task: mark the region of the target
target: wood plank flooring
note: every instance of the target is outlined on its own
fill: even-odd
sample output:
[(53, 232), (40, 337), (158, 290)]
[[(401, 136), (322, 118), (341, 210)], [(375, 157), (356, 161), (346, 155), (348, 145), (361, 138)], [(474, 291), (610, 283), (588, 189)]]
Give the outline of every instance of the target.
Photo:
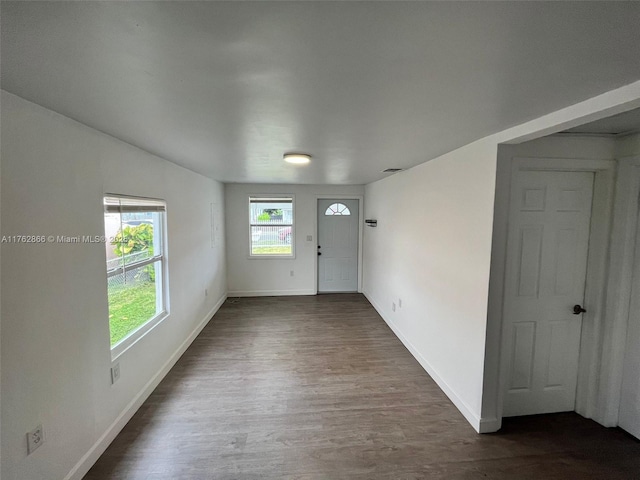
[(87, 480), (106, 479), (130, 480), (290, 479), (640, 479), (640, 443), (618, 429), (606, 429), (573, 413), (507, 419), (501, 433), (478, 436), (361, 295), (351, 294), (310, 297), (272, 297), (232, 299), (226, 303), (86, 476)]

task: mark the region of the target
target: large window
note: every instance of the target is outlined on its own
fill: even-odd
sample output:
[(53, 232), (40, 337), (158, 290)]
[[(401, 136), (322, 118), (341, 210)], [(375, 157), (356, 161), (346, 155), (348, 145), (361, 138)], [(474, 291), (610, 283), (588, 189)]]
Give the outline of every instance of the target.
[(250, 196), (249, 201), (250, 243), (250, 255), (254, 257), (277, 256), (287, 256), (292, 257), (294, 253), (293, 247), (294, 243), (294, 222), (293, 197), (258, 197)]
[(164, 201), (130, 197), (104, 196), (104, 214), (106, 245), (106, 264), (108, 287), (109, 321), (112, 353), (117, 355), (164, 317), (165, 311), (164, 271), (165, 261), (164, 235), (166, 208)]

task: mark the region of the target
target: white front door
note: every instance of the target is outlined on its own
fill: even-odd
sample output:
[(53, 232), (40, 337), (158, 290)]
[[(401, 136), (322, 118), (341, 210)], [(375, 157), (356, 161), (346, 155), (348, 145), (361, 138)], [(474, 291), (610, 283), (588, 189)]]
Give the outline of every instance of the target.
[(358, 288), (358, 259), (359, 213), (359, 201), (355, 199), (346, 200), (332, 199), (318, 199), (318, 292), (355, 292)]
[(631, 434), (640, 439), (640, 317), (639, 313), (640, 303), (640, 227), (636, 239), (636, 255), (632, 296), (630, 307), (630, 313), (624, 361), (623, 377), (619, 415), (619, 426)]
[(575, 402), (582, 321), (582, 313), (574, 314), (574, 305), (584, 306), (584, 297), (593, 191), (594, 174), (585, 172), (519, 171), (513, 180), (511, 195), (505, 288), (504, 313), (509, 371), (506, 384), (503, 416), (510, 416), (569, 411), (575, 410)]

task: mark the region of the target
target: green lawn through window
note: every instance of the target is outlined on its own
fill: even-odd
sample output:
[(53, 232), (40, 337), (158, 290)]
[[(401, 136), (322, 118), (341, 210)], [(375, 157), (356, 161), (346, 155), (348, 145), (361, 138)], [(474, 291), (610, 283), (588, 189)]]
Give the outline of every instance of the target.
[(261, 254), (292, 254), (292, 249), (291, 245), (282, 245), (280, 246), (256, 246), (252, 247), (252, 254), (256, 255)]
[(127, 285), (120, 287), (110, 287), (108, 296), (109, 304), (109, 319), (111, 342), (112, 347), (134, 330), (152, 318), (156, 313), (156, 288), (155, 283), (151, 281), (131, 286)]

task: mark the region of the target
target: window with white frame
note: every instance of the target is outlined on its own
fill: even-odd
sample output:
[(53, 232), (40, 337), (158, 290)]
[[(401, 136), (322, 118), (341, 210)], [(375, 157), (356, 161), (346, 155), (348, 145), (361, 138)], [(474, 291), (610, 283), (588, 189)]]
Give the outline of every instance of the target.
[(166, 218), (166, 203), (161, 200), (109, 195), (104, 197), (104, 215), (106, 244), (106, 264), (108, 293), (110, 338), (112, 353), (118, 353), (127, 347), (165, 316), (166, 312), (165, 301), (166, 294), (164, 276), (166, 254), (164, 238)]
[(293, 197), (282, 196), (282, 197), (249, 196), (250, 249), (250, 257), (259, 257), (273, 256), (280, 257), (292, 257), (294, 253), (294, 222)]

